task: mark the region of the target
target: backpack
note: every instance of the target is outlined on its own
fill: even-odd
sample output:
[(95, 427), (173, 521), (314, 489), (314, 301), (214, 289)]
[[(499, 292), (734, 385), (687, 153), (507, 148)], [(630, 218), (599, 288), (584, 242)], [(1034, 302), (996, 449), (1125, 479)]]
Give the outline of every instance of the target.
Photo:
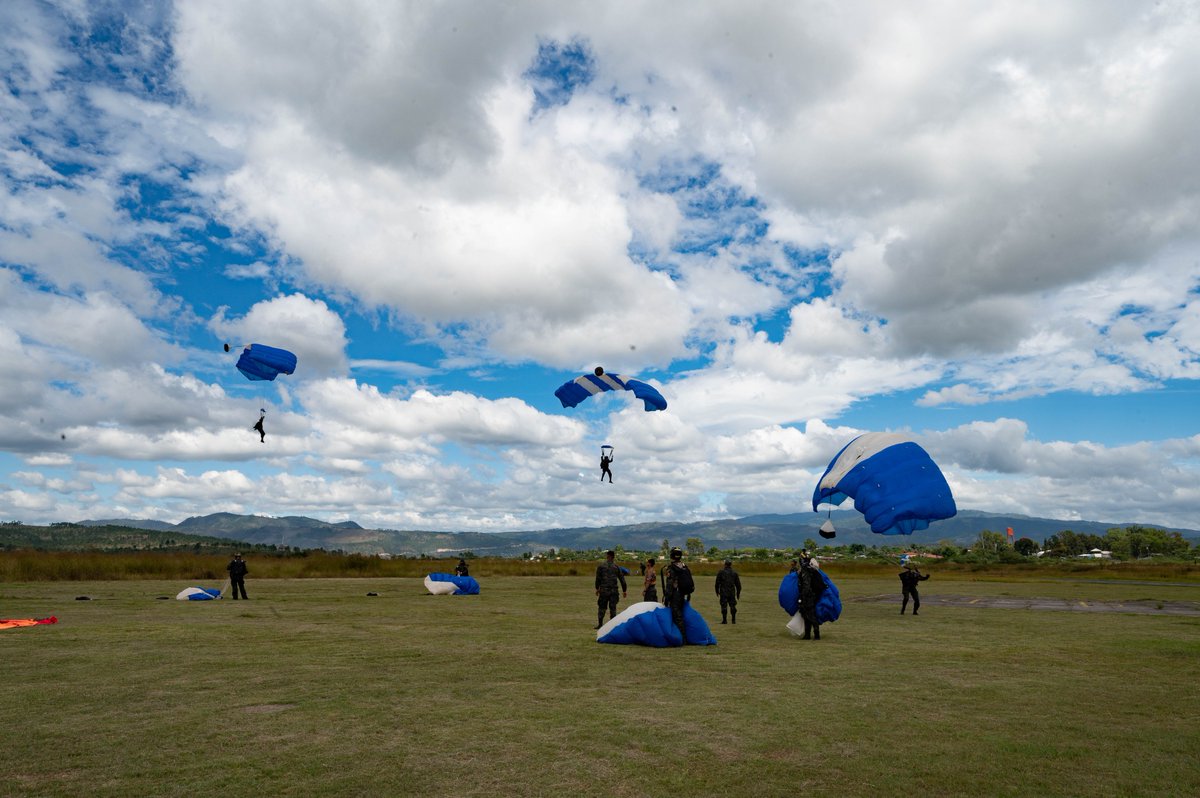
[(689, 595), (693, 593), (695, 588), (693, 578), (689, 569), (685, 566), (680, 569), (676, 569), (676, 584), (678, 592), (684, 595)]

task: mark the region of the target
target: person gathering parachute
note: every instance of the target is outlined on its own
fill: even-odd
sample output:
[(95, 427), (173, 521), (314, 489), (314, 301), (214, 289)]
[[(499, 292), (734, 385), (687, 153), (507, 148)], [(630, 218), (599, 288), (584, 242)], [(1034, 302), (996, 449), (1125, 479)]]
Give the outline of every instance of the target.
[[(812, 501), (813, 511), (817, 512), (820, 504), (840, 505), (846, 498), (853, 498), (855, 509), (862, 513), (874, 533), (886, 535), (910, 534), (928, 527), (932, 521), (953, 517), (958, 510), (945, 476), (925, 450), (905, 434), (872, 432), (855, 437), (832, 460), (814, 490)], [(835, 532), (831, 519), (821, 526), (821, 537), (832, 538)]]
[(554, 392), (564, 408), (575, 407), (588, 398), (602, 392), (620, 390), (631, 391), (637, 399), (642, 399), (646, 412), (666, 410), (667, 402), (660, 392), (652, 386), (639, 380), (625, 376), (606, 373), (603, 367), (596, 367), (593, 373), (582, 375), (563, 384)]
[[(293, 375), (298, 362), (297, 356), (290, 351), (260, 344), (252, 343), (244, 347), (236, 364), (236, 368), (250, 381), (274, 381), (280, 374)], [(260, 417), (251, 428), (260, 434), (260, 442), (265, 442), (265, 430), (264, 426), (265, 408), (260, 408)], [(231, 345), (225, 342), (224, 352), (231, 352)]]
[(435, 595), (478, 595), (480, 591), (479, 583), (474, 577), (466, 576), (457, 576), (452, 574), (435, 572), (426, 576), (423, 584), (429, 593)]
[(820, 624), (836, 621), (840, 616), (842, 605), (837, 587), (824, 571), (820, 569), (818, 561), (806, 551), (801, 553), (799, 568), (786, 574), (781, 582), (778, 593), (779, 605), (792, 617), (786, 627), (798, 638), (820, 640)]

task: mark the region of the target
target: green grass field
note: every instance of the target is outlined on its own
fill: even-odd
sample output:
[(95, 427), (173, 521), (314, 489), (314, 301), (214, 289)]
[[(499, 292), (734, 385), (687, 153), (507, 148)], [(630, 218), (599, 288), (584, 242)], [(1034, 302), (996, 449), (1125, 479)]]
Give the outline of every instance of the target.
[[(702, 795), (957, 796), (1183, 796), (1200, 794), (1200, 618), (925, 606), (920, 617), (898, 616), (898, 603), (870, 598), (899, 591), (896, 577), (837, 576), (846, 606), (841, 621), (825, 626), (819, 643), (792, 639), (775, 597), (779, 576), (747, 576), (738, 626), (721, 626), (710, 577), (700, 578), (695, 603), (718, 637), (718, 647), (665, 650), (594, 643), (595, 604), (589, 577), (484, 577), (478, 597), (427, 597), (418, 578), (249, 579), (250, 602), (160, 602), (187, 584), (176, 581), (33, 582), (0, 584), (0, 617), (59, 616), (58, 625), (0, 631), (0, 794), (16, 796), (425, 796), (698, 796)], [(922, 595), (1037, 596), (1106, 600), (1198, 601), (1200, 585), (1104, 584), (1062, 578), (1021, 580), (934, 577)]]

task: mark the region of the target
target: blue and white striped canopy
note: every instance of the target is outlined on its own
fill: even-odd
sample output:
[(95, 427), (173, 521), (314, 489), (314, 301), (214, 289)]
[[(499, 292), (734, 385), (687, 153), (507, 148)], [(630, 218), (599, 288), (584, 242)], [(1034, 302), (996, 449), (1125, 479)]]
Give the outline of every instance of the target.
[(564, 407), (575, 407), (589, 397), (602, 392), (620, 390), (632, 391), (635, 397), (642, 400), (646, 411), (666, 410), (667, 402), (659, 391), (649, 384), (626, 376), (607, 373), (596, 374), (592, 373), (582, 375), (560, 386), (555, 392)]
[(864, 515), (873, 532), (886, 535), (907, 534), (927, 528), (931, 521), (953, 517), (958, 510), (945, 477), (926, 451), (905, 434), (872, 432), (856, 437), (832, 460), (814, 491), (812, 502), (814, 512), (822, 502), (838, 506), (847, 498), (853, 498), (855, 508)]
[(473, 577), (436, 572), (428, 575), (424, 580), (426, 589), (433, 595), (478, 595), (480, 591), (479, 582)]
[[(656, 602), (639, 602), (630, 606), (602, 626), (597, 633), (597, 642), (616, 644), (637, 644), (654, 647), (677, 647), (683, 645), (683, 639), (672, 618), (670, 609)], [(687, 632), (687, 644), (692, 645), (713, 645), (717, 642), (703, 618), (689, 603), (684, 606), (684, 626)]]

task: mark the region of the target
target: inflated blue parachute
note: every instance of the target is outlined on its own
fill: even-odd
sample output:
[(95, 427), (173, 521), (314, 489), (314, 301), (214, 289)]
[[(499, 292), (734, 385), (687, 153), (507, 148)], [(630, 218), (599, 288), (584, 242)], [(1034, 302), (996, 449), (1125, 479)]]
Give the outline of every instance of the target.
[(603, 369), (598, 367), (593, 374), (585, 374), (560, 386), (555, 392), (564, 407), (575, 407), (589, 397), (602, 392), (618, 390), (632, 391), (635, 397), (642, 400), (646, 411), (657, 411), (666, 409), (667, 403), (663, 396), (652, 386), (644, 382), (624, 376), (605, 373)]
[(426, 589), (434, 595), (478, 595), (481, 587), (475, 578), (468, 576), (458, 576), (446, 573), (435, 573), (426, 576), (424, 581)]
[(831, 462), (814, 490), (812, 503), (814, 512), (821, 503), (839, 505), (848, 497), (853, 498), (855, 508), (863, 513), (873, 532), (886, 535), (909, 534), (928, 527), (931, 521), (952, 517), (958, 512), (948, 484), (939, 468), (925, 451), (908, 436), (894, 433), (866, 433), (852, 440)]
[[(670, 609), (656, 602), (639, 602), (630, 606), (602, 626), (597, 632), (597, 642), (619, 644), (637, 644), (655, 647), (677, 647), (683, 645), (683, 639), (673, 621)], [(702, 616), (688, 604), (684, 606), (684, 622), (688, 645), (716, 645), (716, 640)]]
[(273, 380), (280, 374), (292, 374), (297, 366), (297, 356), (289, 351), (259, 344), (250, 344), (244, 348), (236, 365), (237, 369), (250, 380)]
[[(835, 621), (839, 618), (842, 608), (839, 590), (824, 571), (818, 570), (825, 585), (825, 589), (818, 600), (816, 607), (816, 616), (818, 623), (827, 623)], [(785, 576), (781, 582), (778, 593), (779, 605), (790, 615), (795, 615), (798, 609), (799, 595), (798, 573), (792, 572)]]

